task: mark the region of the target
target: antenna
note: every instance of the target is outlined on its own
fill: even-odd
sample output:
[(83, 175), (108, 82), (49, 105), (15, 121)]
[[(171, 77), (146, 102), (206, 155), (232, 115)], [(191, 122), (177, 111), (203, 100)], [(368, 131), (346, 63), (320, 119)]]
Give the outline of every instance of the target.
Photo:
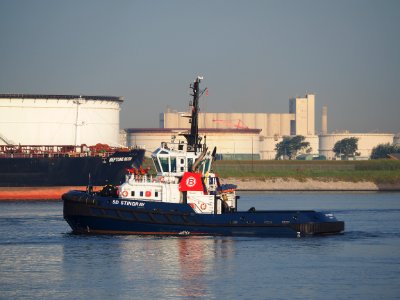
[(190, 133), (184, 135), (188, 143), (188, 150), (196, 151), (201, 146), (199, 142), (200, 141), (198, 133), (198, 115), (200, 110), (199, 107), (199, 99), (206, 89), (200, 92), (199, 85), (203, 77), (199, 75), (190, 87), (192, 90), (193, 94), (190, 94), (194, 97), (191, 104), (192, 108), (192, 112), (190, 117), (190, 121), (191, 125)]

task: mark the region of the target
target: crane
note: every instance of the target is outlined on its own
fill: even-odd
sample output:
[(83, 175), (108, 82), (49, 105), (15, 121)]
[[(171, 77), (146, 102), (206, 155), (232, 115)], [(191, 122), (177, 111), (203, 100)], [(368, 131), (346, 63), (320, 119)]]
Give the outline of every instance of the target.
[[(214, 119), (212, 121), (217, 123), (221, 123), (228, 127), (232, 127), (238, 129), (249, 129), (249, 127), (243, 123), (244, 122), (240, 119), (228, 120)], [(237, 120), (237, 123), (232, 122), (235, 121)]]

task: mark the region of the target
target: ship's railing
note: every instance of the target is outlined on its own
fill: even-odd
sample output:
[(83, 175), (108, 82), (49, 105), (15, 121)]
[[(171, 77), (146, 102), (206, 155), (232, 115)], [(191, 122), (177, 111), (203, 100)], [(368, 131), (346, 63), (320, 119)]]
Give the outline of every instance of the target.
[(102, 157), (108, 157), (115, 153), (115, 151), (128, 152), (133, 148), (116, 148), (103, 144), (98, 144), (95, 146), (91, 146), (89, 147), (85, 145), (78, 146), (64, 145), (55, 146), (53, 145), (0, 145), (0, 157), (5, 158), (30, 158), (65, 157), (84, 157), (88, 156), (93, 157), (97, 156)]
[(170, 176), (172, 177), (156, 176), (150, 175), (144, 174), (146, 175), (127, 174), (125, 180), (130, 183), (177, 183), (178, 179), (176, 177)]
[(0, 158), (50, 158), (71, 157), (97, 157), (95, 156), (107, 158), (108, 157), (115, 153), (116, 152), (109, 152), (93, 153), (87, 152), (89, 153), (70, 153), (72, 152), (64, 153), (49, 152), (47, 153), (0, 153)]
[(132, 183), (146, 183), (157, 182), (161, 182), (158, 177), (154, 177), (151, 175), (143, 175), (127, 174), (126, 177), (126, 181)]

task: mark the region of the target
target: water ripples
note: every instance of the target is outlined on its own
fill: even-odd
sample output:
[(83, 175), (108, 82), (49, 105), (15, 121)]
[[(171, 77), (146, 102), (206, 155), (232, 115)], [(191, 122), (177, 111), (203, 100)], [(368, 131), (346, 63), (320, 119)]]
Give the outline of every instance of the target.
[(336, 217), (346, 222), (345, 234), (322, 237), (290, 238), (224, 237), (181, 237), (85, 235), (74, 235), (62, 217), (62, 207), (60, 203), (0, 203), (0, 298), (11, 299), (34, 298), (67, 299), (144, 299), (269, 299), (395, 299), (400, 293), (398, 282), (400, 275), (400, 202), (400, 193), (386, 194), (305, 193), (297, 195), (292, 193), (275, 195), (266, 193), (243, 194), (244, 206), (255, 206), (260, 209), (311, 209), (333, 211)]

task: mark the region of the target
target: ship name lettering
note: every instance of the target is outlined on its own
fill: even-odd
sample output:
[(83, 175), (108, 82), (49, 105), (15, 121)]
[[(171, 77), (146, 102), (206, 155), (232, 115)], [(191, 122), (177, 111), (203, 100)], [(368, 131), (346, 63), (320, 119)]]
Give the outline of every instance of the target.
[(121, 201), (121, 205), (129, 206), (142, 207), (144, 206), (144, 203), (137, 202), (133, 201)]
[(113, 157), (109, 158), (109, 160), (110, 164), (112, 162), (117, 162), (130, 161), (131, 159), (131, 157)]

